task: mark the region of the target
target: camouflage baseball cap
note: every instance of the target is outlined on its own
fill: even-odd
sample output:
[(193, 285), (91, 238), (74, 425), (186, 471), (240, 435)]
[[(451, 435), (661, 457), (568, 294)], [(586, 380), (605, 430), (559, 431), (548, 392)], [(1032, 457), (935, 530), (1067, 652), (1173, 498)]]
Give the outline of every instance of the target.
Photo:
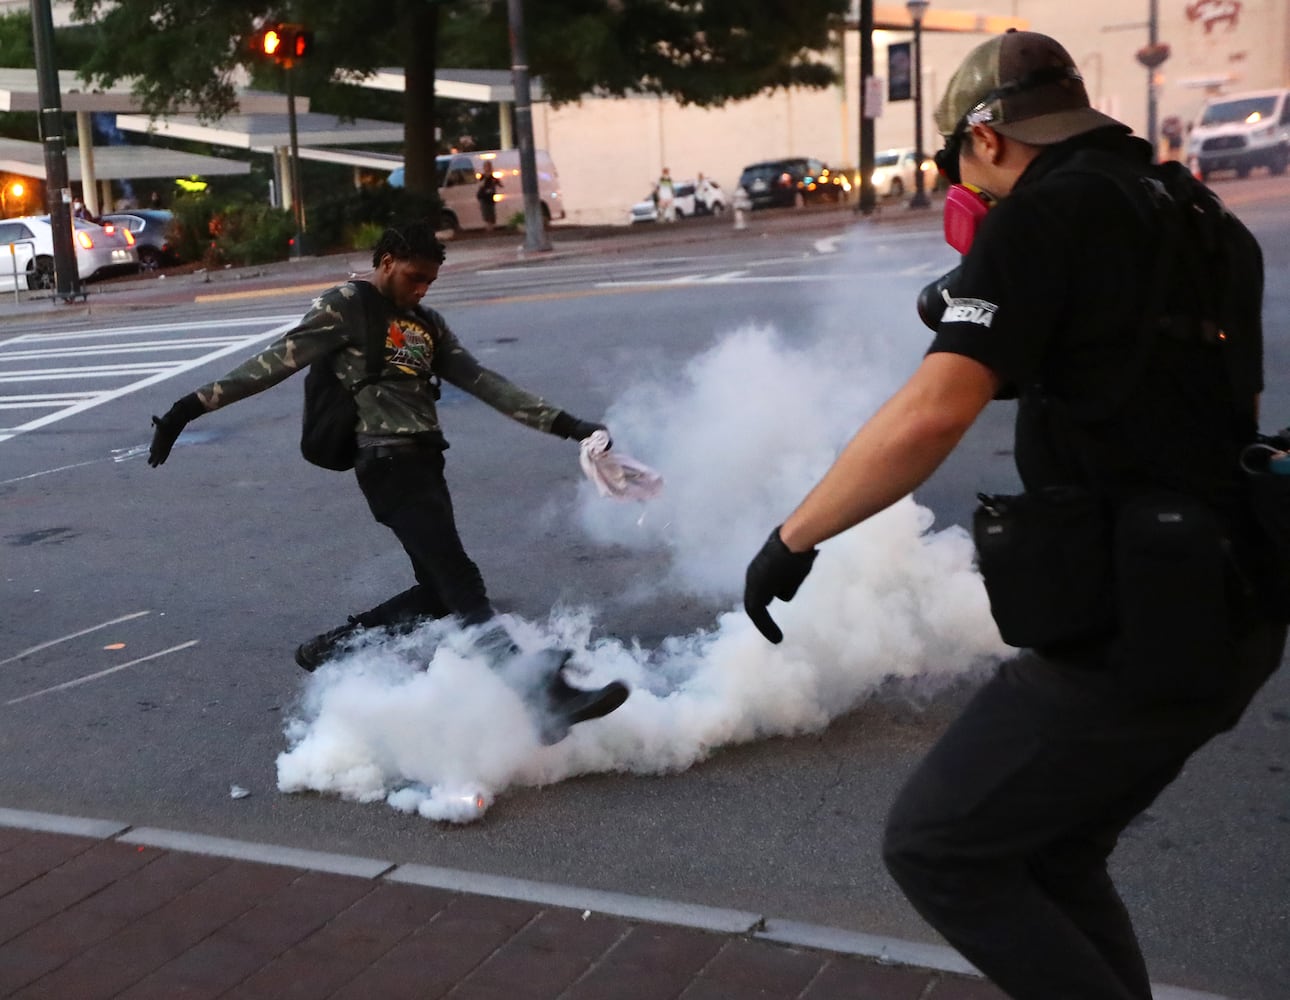
[(954, 74), (934, 114), (935, 125), (946, 139), (966, 125), (986, 124), (1003, 135), (1032, 145), (1048, 145), (1109, 125), (1129, 131), (1125, 125), (1091, 108), (1085, 85), (1069, 53), (1055, 40), (1040, 33), (1013, 30), (990, 39), (972, 50)]

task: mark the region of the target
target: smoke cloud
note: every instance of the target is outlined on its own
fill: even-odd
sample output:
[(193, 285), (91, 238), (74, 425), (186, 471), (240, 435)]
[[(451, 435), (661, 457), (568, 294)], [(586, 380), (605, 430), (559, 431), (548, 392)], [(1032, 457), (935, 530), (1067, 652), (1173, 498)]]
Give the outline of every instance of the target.
[(595, 687), (620, 678), (633, 689), (628, 701), (608, 718), (578, 725), (559, 745), (541, 747), (531, 714), (512, 686), (470, 649), (469, 635), (433, 622), (412, 634), (360, 647), (313, 674), (287, 733), (289, 748), (278, 759), (279, 788), (286, 792), (317, 790), (453, 823), (476, 820), (506, 788), (547, 784), (589, 772), (665, 773), (685, 770), (724, 745), (820, 730), (894, 677), (928, 691), (1007, 652), (992, 621), (967, 534), (956, 526), (935, 532), (931, 512), (908, 499), (826, 544), (794, 602), (770, 607), (787, 638), (775, 647), (757, 633), (738, 606), (745, 566), (765, 538), (823, 473), (846, 440), (916, 366), (926, 341), (911, 326), (912, 290), (887, 296), (878, 282), (853, 283), (815, 318), (810, 331), (747, 326), (729, 331), (677, 373), (643, 381), (626, 392), (607, 413), (617, 444), (665, 476), (664, 495), (644, 506), (600, 499), (587, 483), (580, 487), (580, 516), (585, 531), (597, 541), (667, 552), (669, 567), (654, 592), (685, 593), (731, 603), (708, 630), (670, 638), (651, 650), (613, 639), (592, 639), (595, 609), (555, 612), (543, 623), (506, 619), (522, 649), (557, 646), (573, 650), (568, 677), (577, 686)]

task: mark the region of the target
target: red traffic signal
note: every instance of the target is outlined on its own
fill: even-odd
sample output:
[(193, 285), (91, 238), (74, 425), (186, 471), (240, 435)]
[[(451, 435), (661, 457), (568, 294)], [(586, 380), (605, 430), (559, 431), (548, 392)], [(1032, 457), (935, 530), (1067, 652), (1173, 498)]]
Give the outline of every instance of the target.
[(252, 37), (252, 51), (272, 58), (279, 63), (287, 63), (306, 56), (310, 53), (312, 46), (312, 32), (300, 25), (292, 24), (276, 24), (267, 26)]
[(309, 54), (312, 47), (312, 32), (299, 26), (284, 26), (284, 38), (286, 54), (293, 58), (301, 58)]

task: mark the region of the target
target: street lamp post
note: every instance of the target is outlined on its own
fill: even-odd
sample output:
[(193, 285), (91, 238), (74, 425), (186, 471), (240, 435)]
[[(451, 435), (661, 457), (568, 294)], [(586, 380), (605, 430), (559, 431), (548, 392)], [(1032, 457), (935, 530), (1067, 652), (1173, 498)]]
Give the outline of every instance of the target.
[(907, 0), (906, 6), (913, 23), (914, 35), (912, 76), (914, 92), (915, 136), (915, 190), (909, 204), (909, 208), (926, 208), (931, 204), (925, 189), (923, 139), (922, 67), (922, 20), (930, 4), (930, 0)]

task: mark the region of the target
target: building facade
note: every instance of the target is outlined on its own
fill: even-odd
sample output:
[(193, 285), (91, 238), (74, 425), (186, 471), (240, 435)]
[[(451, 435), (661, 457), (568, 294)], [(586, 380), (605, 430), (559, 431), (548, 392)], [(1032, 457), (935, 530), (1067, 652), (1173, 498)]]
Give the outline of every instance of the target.
[[(780, 91), (713, 109), (682, 106), (672, 99), (645, 95), (618, 99), (591, 98), (558, 107), (535, 107), (536, 144), (550, 150), (559, 171), (570, 221), (581, 223), (626, 222), (629, 206), (650, 191), (665, 165), (679, 181), (705, 173), (731, 193), (744, 164), (791, 155), (816, 157), (835, 167), (852, 167), (859, 162), (860, 81), (858, 32), (852, 24), (830, 57), (838, 61), (844, 85), (821, 91)], [(1158, 0), (1157, 38), (1171, 48), (1169, 58), (1154, 72), (1158, 125), (1175, 116), (1185, 124), (1193, 120), (1209, 95), (1290, 85), (1290, 0)], [(1148, 41), (1149, 0), (932, 0), (932, 9), (1016, 19), (1063, 42), (1082, 70), (1093, 104), (1146, 135), (1149, 73), (1135, 57)], [(924, 145), (928, 153), (940, 145), (930, 118), (937, 99), (961, 58), (989, 35), (974, 31), (925, 30), (923, 40)], [(874, 126), (877, 149), (914, 146), (913, 101), (884, 102)], [(885, 96), (889, 47), (910, 41), (910, 30), (874, 31), (875, 69)], [(902, 7), (878, 5), (891, 22)]]

